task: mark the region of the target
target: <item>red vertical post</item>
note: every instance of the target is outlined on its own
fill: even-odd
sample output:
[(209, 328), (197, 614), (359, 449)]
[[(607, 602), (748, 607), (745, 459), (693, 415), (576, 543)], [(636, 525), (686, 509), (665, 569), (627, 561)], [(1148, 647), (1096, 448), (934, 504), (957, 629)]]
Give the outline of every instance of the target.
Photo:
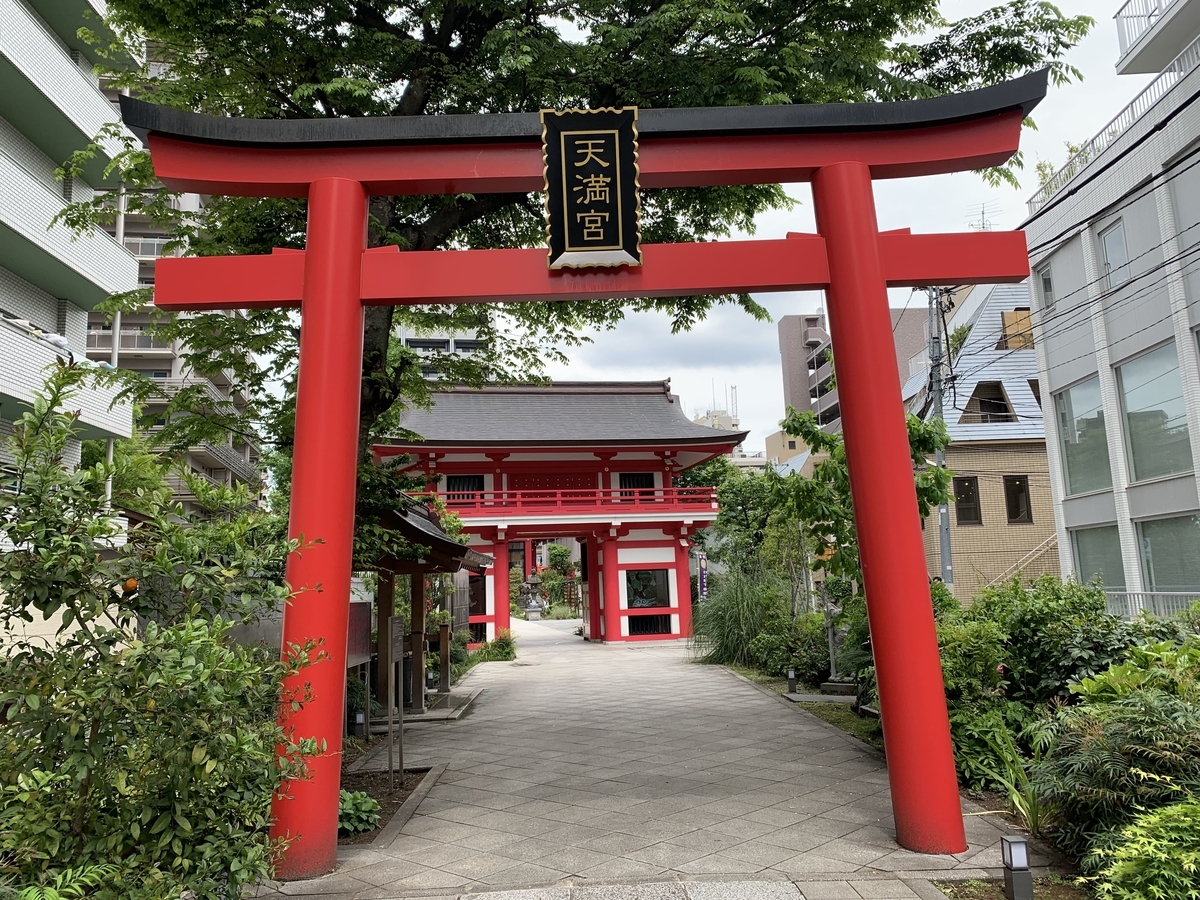
[(686, 538), (681, 538), (676, 542), (675, 553), (675, 573), (677, 585), (677, 595), (679, 622), (679, 636), (684, 637), (690, 637), (692, 632), (691, 617), (692, 613), (691, 596), (690, 565), (690, 556)]
[(869, 166), (858, 162), (843, 162), (819, 169), (812, 182), (817, 228), (826, 241), (830, 274), (827, 297), (845, 444), (873, 646), (897, 840), (907, 849), (927, 853), (960, 853), (967, 848), (961, 810), (903, 406), (890, 319), (886, 284), (880, 261), (877, 224)]
[(507, 542), (498, 542), (493, 547), (495, 580), (494, 584), (494, 608), (493, 633), (510, 628), (510, 574)]
[(308, 545), (288, 557), (286, 579), (298, 593), (283, 613), (284, 654), (289, 645), (320, 639), (322, 658), (285, 683), (286, 689), (302, 693), (307, 685), (312, 697), (297, 712), (284, 711), (281, 721), (299, 739), (315, 737), (325, 748), (308, 762), (309, 779), (287, 783), (274, 799), (272, 835), (291, 840), (275, 872), (280, 879), (308, 878), (330, 872), (336, 865), (338, 814), (357, 459), (363, 326), (360, 286), (361, 261), (366, 239), (366, 192), (359, 182), (332, 177), (312, 183), (308, 199), (308, 233), (303, 293), (289, 533)]
[(602, 641), (600, 599), (601, 595), (602, 571), (598, 563), (598, 551), (601, 544), (601, 538), (596, 534), (591, 534), (583, 547), (588, 556), (587, 562), (588, 582), (588, 638), (593, 641)]
[(622, 641), (620, 599), (620, 573), (618, 569), (618, 538), (606, 536), (601, 545), (603, 590), (603, 600), (604, 642)]

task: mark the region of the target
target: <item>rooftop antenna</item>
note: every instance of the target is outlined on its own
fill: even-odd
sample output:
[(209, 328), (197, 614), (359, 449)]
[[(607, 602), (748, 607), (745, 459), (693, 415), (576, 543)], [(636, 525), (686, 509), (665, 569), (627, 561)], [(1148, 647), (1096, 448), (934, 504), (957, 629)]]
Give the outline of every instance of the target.
[(974, 214), (968, 214), (969, 226), (972, 230), (979, 231), (992, 231), (995, 226), (992, 218), (1000, 213), (1000, 205), (998, 201), (987, 201), (979, 205), (978, 219), (970, 219)]

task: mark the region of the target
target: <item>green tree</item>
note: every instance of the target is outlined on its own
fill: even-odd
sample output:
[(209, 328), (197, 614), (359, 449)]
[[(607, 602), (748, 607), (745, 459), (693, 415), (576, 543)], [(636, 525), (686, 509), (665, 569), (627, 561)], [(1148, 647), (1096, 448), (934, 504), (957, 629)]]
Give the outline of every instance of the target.
[[(146, 514), (161, 504), (169, 492), (164, 483), (165, 470), (163, 457), (153, 450), (144, 433), (136, 431), (131, 438), (114, 441), (112, 481), (112, 503), (118, 508)], [(107, 452), (106, 441), (88, 440), (81, 443), (81, 468), (90, 469), (105, 461)]]
[[(105, 18), (121, 40), (153, 48), (144, 66), (110, 71), (118, 84), (167, 105), (209, 113), (274, 118), (526, 112), (546, 107), (638, 105), (645, 108), (897, 100), (977, 88), (1047, 65), (1059, 82), (1079, 75), (1062, 57), (1092, 26), (1089, 16), (1065, 17), (1051, 3), (1013, 0), (979, 15), (948, 23), (939, 14), (937, 0), (816, 0), (806, 3), (730, 0), (626, 3), (615, 0), (260, 0), (110, 0)], [(449, 381), (536, 376), (594, 329), (612, 328), (630, 309), (657, 310), (671, 317), (673, 329), (687, 329), (717, 303), (733, 302), (760, 319), (766, 313), (747, 296), (484, 306), (368, 307), (366, 314), (359, 448), (364, 456), (373, 437), (395, 428), (400, 409), (430, 401), (416, 356), (394, 340), (397, 324), (411, 330), (474, 330), (486, 344), (482, 353), (434, 358)], [(251, 401), (244, 414), (229, 408), (170, 418), (162, 438), (186, 447), (209, 428), (251, 434), (263, 422), (272, 441), (285, 451), (291, 440), (289, 408), (263, 389), (268, 379), (294, 377), (297, 329), (292, 313), (260, 309), (237, 317), (209, 314), (167, 320), (160, 336), (183, 339), (192, 351), (189, 362), (201, 376), (224, 368)], [(540, 198), (525, 193), (451, 196), (372, 198), (369, 243), (411, 249), (532, 246), (544, 240)], [(192, 254), (263, 253), (274, 247), (302, 247), (305, 209), (301, 200), (213, 198), (198, 215), (181, 216), (154, 183), (145, 152), (132, 146), (114, 165), (130, 188), (129, 208), (159, 222)], [(779, 185), (644, 191), (642, 232), (647, 242), (713, 239), (740, 229), (751, 233), (757, 213), (791, 204)], [(66, 218), (76, 227), (114, 216), (114, 196), (75, 205)], [(172, 399), (173, 409), (197, 409), (200, 396), (181, 392)], [(118, 299), (111, 307), (145, 302), (145, 293)], [(142, 379), (129, 386), (134, 395), (156, 390)], [(246, 353), (270, 363), (261, 369)]]
[[(798, 517), (815, 551), (814, 567), (834, 576), (853, 580), (861, 585), (860, 559), (843, 435), (824, 432), (811, 412), (798, 413), (790, 406), (781, 426), (789, 434), (796, 434), (810, 446), (814, 455), (822, 458), (816, 463), (811, 478), (794, 472), (785, 478), (769, 472), (773, 499)], [(937, 420), (926, 423), (909, 414), (907, 421), (910, 451), (912, 457), (919, 516), (924, 519), (931, 509), (948, 499), (952, 472), (929, 463), (935, 452), (950, 444), (944, 422)]]

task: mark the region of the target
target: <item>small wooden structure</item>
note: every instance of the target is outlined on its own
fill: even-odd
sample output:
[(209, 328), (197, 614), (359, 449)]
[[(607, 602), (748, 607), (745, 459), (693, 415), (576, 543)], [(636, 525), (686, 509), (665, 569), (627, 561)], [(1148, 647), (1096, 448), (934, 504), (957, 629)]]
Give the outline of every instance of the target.
[(407, 541), (420, 549), (420, 557), (403, 559), (385, 555), (377, 561), (378, 580), (376, 619), (378, 624), (376, 642), (377, 664), (375, 676), (376, 697), (387, 697), (389, 668), (394, 662), (386, 622), (395, 612), (395, 579), (397, 575), (410, 577), (411, 614), (409, 642), (412, 655), (411, 679), (413, 712), (423, 712), (424, 705), (426, 605), (425, 578), (429, 574), (457, 572), (464, 569), (481, 574), (492, 565), (492, 558), (456, 541), (444, 532), (425, 506), (393, 511), (381, 518), (380, 524), (399, 533)]

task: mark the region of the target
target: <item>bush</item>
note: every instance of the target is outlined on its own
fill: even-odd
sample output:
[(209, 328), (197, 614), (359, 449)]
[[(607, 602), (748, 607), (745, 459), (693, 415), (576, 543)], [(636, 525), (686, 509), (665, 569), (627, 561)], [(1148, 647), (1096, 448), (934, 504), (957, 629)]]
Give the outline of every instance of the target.
[(979, 704), (994, 704), (1002, 699), (1005, 682), (1006, 634), (999, 625), (992, 621), (952, 618), (939, 621), (937, 630), (947, 702), (954, 706), (973, 706)]
[(485, 661), (511, 661), (516, 659), (516, 642), (509, 629), (500, 629), (495, 637), (484, 649)]
[(1115, 833), (1133, 820), (1140, 810), (1151, 811), (1177, 802), (1179, 789), (1195, 794), (1200, 791), (1200, 707), (1163, 691), (1137, 689), (1111, 702), (1061, 708), (1054, 723), (1054, 742), (1046, 758), (1033, 765), (1032, 778), (1040, 796), (1056, 809), (1056, 842), (1094, 869), (1099, 861), (1087, 852), (1111, 844)]
[(1193, 796), (1181, 802), (1141, 813), (1121, 831), (1115, 846), (1097, 853), (1097, 860), (1104, 866), (1097, 881), (1097, 894), (1117, 900), (1176, 900), (1195, 900), (1200, 897), (1200, 800)]
[(949, 715), (956, 767), (960, 782), (966, 789), (1002, 791), (1005, 787), (997, 776), (1010, 768), (1012, 753), (1016, 753), (1013, 734), (1020, 734), (1033, 718), (1031, 713), (1019, 703), (1005, 703), (993, 707), (950, 706)]
[[(0, 554), (0, 627), (11, 637), (0, 659), (0, 854), (7, 873), (26, 884), (53, 884), (69, 871), (110, 864), (116, 872), (91, 894), (99, 899), (179, 896), (185, 888), (200, 898), (227, 898), (269, 875), (276, 846), (269, 837), (271, 795), (285, 782), (301, 776), (315, 740), (296, 746), (277, 722), (281, 703), (304, 702), (304, 694), (285, 695), (281, 685), (317, 647), (302, 647), (287, 665), (257, 648), (236, 645), (227, 636), (233, 619), (247, 619), (281, 604), (289, 594), (279, 575), (290, 547), (279, 522), (254, 509), (246, 493), (196, 484), (197, 497), (212, 515), (207, 521), (186, 521), (180, 511), (149, 498), (146, 517), (120, 544), (104, 495), (107, 465), (72, 471), (63, 458), (75, 418), (60, 409), (84, 376), (75, 366), (58, 370), (15, 429), (13, 452), (22, 479), (12, 492), (0, 492), (0, 540), (15, 549)], [(54, 643), (16, 638), (21, 624), (41, 620), (58, 629)]]
[(714, 584), (708, 598), (695, 608), (693, 623), (694, 637), (703, 662), (730, 665), (753, 666), (761, 662), (761, 656), (755, 658), (751, 645), (773, 619), (786, 619), (786, 590), (777, 579), (731, 571)]
[(1132, 648), (1126, 661), (1112, 666), (1104, 672), (1070, 686), (1070, 690), (1089, 703), (1111, 702), (1141, 690), (1158, 690), (1183, 699), (1193, 704), (1200, 704), (1200, 638), (1191, 638), (1181, 646), (1165, 642)]
[(785, 675), (789, 668), (794, 668), (798, 680), (805, 684), (816, 685), (827, 679), (830, 674), (828, 645), (823, 614), (819, 613), (802, 614), (791, 622), (784, 616), (772, 617), (759, 635), (750, 643), (750, 657), (770, 675)]
[(339, 798), (339, 831), (349, 834), (354, 834), (374, 830), (378, 825), (381, 809), (380, 804), (365, 792), (341, 790)]

